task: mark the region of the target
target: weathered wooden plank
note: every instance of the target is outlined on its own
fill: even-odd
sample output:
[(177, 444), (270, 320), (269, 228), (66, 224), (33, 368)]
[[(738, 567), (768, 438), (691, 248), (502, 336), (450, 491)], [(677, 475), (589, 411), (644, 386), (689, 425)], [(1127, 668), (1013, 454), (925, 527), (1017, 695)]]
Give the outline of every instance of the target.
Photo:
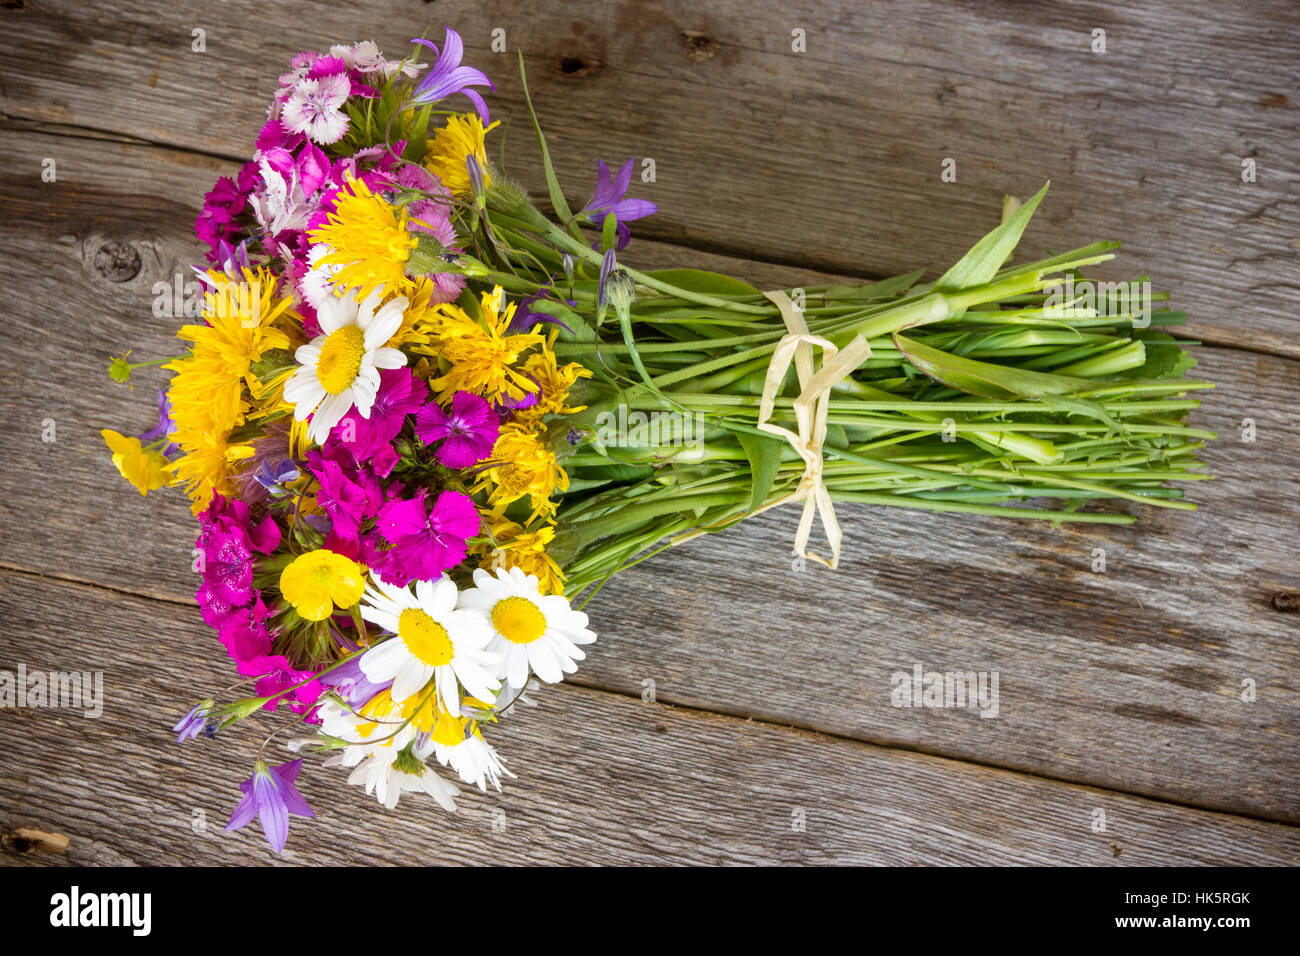
[[(1061, 3), (950, 4), (935, 0), (793, 8), (781, 1), (698, 3), (443, 2), (432, 8), (381, 0), (360, 7), (315, 3), (282, 10), (261, 0), (233, 0), (201, 10), (157, 0), (124, 0), (109, 8), (63, 0), (4, 10), (0, 62), (7, 63), (1, 110), (10, 116), (108, 130), (231, 157), (246, 156), (279, 72), (295, 50), (371, 35), (392, 53), (425, 28), (437, 37), (444, 21), (460, 28), (472, 59), (495, 75), (497, 115), (523, 116), (512, 51), (523, 50), (562, 180), (579, 203), (589, 194), (595, 158), (650, 157), (657, 162), (657, 182), (638, 187), (662, 212), (640, 226), (644, 235), (762, 260), (783, 260), (854, 274), (895, 273), (951, 261), (990, 225), (1004, 193), (1026, 195), (1051, 178), (1054, 192), (1026, 238), (1030, 246), (1062, 249), (1103, 237), (1125, 240), (1128, 264), (1114, 274), (1150, 272), (1157, 287), (1172, 289), (1191, 315), (1188, 333), (1300, 358), (1292, 301), (1300, 284), (1293, 149), (1300, 127), (1295, 96), (1300, 77), (1300, 31), (1295, 6), (1259, 1), (1228, 5)], [(508, 152), (510, 171), (536, 193), (544, 192), (528, 132), (516, 124)], [(489, 52), (492, 29), (503, 29), (510, 55)], [(276, 15), (293, 19), (293, 34), (261, 27)], [(957, 182), (941, 182), (941, 163), (956, 160)], [(206, 53), (191, 51), (194, 29), (205, 30)], [(793, 53), (793, 30), (805, 31), (806, 53)], [(1256, 182), (1241, 181), (1245, 160), (1254, 161)], [(1105, 30), (1105, 53), (1093, 52), (1095, 30)]]
[[(407, 800), (388, 813), (311, 757), (299, 783), (318, 814), (315, 822), (295, 821), (283, 862), (320, 864), (511, 863), (1203, 864), (1284, 865), (1300, 861), (1300, 832), (1292, 827), (1212, 813), (788, 729), (566, 686), (537, 694), (539, 704), (490, 732), (518, 775), (500, 796), (466, 795), (454, 817), (425, 801)], [(273, 858), (254, 828), (230, 835), (221, 831), (262, 732), (235, 731), (229, 738), (177, 746), (166, 728), (206, 688), (224, 682), (226, 668), (200, 622), (166, 604), (10, 572), (0, 572), (1, 669), (103, 671), (104, 709), (97, 720), (66, 709), (0, 710), (0, 833), (28, 826), (70, 837), (66, 855), (29, 857), (55, 863), (228, 864)], [(1093, 832), (1097, 811), (1105, 812), (1105, 832)], [(279, 741), (267, 750), (271, 760), (282, 759)]]
[[(1300, 441), (1288, 416), (1300, 385), (1300, 366), (1288, 360), (1221, 349), (1203, 349), (1203, 373), (1220, 385), (1196, 420), (1223, 433), (1206, 455), (1219, 480), (1194, 487), (1205, 508), (1194, 514), (1147, 512), (1136, 527), (1037, 528), (971, 517), (949, 518), (883, 509), (844, 508), (848, 559), (841, 572), (792, 573), (787, 555), (795, 514), (778, 511), (650, 562), (611, 584), (593, 606), (603, 638), (580, 675), (583, 682), (640, 695), (644, 679), (655, 680), (661, 699), (1214, 807), (1292, 820), (1297, 818), (1296, 616), (1273, 610), (1274, 594), (1300, 591), (1295, 533)], [(14, 457), (0, 483), (0, 563), (177, 602), (190, 602), (193, 524), (179, 495), (143, 499), (114, 475), (96, 430), (109, 423), (129, 432), (151, 425), (152, 385), (164, 376), (144, 374), (135, 393), (109, 383), (103, 372), (109, 353), (134, 343), (142, 355), (167, 354), (176, 320), (151, 315), (152, 284), (182, 270), (194, 253), (185, 224), (201, 190), (194, 171), (214, 175), (222, 163), (178, 152), (22, 133), (11, 137), (18, 166), (48, 152), (59, 155), (68, 177), (57, 187), (10, 172), (0, 182), (0, 280), (28, 310), (9, 330), (12, 359), (0, 376), (0, 434)], [(935, 671), (999, 670), (1002, 700), (1000, 717), (891, 707), (890, 675), (918, 664)], [(673, 247), (642, 244), (630, 253), (666, 266), (687, 253)], [(117, 260), (132, 262), (139, 255), (139, 273), (123, 282), (107, 281)], [(759, 264), (754, 281), (807, 281)], [(1239, 440), (1245, 417), (1257, 423), (1254, 444)], [(1257, 682), (1255, 703), (1239, 700), (1245, 678)], [(57, 442), (41, 443), (42, 422), (55, 420)], [(1091, 571), (1096, 547), (1107, 551), (1106, 573)], [(115, 258), (101, 251), (112, 242), (130, 251)]]

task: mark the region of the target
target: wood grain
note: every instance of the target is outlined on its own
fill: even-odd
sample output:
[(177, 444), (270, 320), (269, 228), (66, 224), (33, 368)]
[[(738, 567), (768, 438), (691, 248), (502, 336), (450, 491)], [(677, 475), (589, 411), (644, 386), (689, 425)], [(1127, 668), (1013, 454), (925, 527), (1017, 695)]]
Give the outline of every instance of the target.
[[(657, 180), (637, 190), (662, 208), (639, 232), (682, 245), (860, 275), (899, 273), (929, 264), (941, 269), (991, 225), (1004, 192), (1024, 196), (1051, 178), (1053, 193), (1026, 237), (1029, 246), (1063, 249), (1104, 237), (1125, 240), (1127, 257), (1112, 277), (1149, 272), (1158, 288), (1169, 288), (1191, 315), (1188, 335), (1300, 358), (1294, 303), (1300, 284), (1295, 145), (1300, 127), (1300, 37), (1294, 5), (1263, 0), (1191, 7), (1175, 2), (948, 3), (935, 0), (793, 7), (779, 0), (558, 2), (376, 0), (361, 6), (316, 2), (232, 0), (199, 8), (153, 0), (120, 0), (111, 9), (69, 0), (44, 0), (1, 11), (0, 62), (6, 63), (0, 110), (10, 117), (103, 131), (229, 158), (246, 157), (278, 74), (294, 51), (372, 36), (390, 53), (401, 53), (409, 37), (452, 23), (464, 34), (469, 58), (494, 75), (496, 116), (523, 116), (513, 50), (523, 50), (560, 175), (571, 198), (584, 202), (594, 181), (594, 158), (653, 157)], [(517, 123), (507, 149), (509, 171), (536, 193), (543, 185), (528, 131)], [(490, 53), (491, 30), (503, 28), (509, 54)], [(946, 157), (958, 163), (955, 184), (939, 179)], [(191, 51), (193, 30), (205, 30), (205, 53)], [(805, 31), (807, 52), (793, 53), (793, 30)], [(1105, 30), (1106, 52), (1093, 52), (1094, 30)], [(1255, 162), (1255, 182), (1242, 182), (1244, 160)], [(265, 29), (280, 17), (294, 29)]]
[[(592, 607), (603, 637), (577, 679), (588, 686), (640, 695), (644, 679), (655, 680), (660, 700), (1126, 791), (1295, 822), (1297, 818), (1296, 616), (1273, 608), (1275, 594), (1300, 592), (1295, 534), (1300, 444), (1289, 411), (1300, 388), (1300, 363), (1228, 349), (1200, 349), (1203, 375), (1220, 384), (1194, 421), (1221, 431), (1206, 455), (1217, 480), (1193, 488), (1204, 508), (1192, 514), (1147, 512), (1136, 527), (1041, 528), (970, 517), (949, 518), (885, 509), (843, 508), (849, 558), (840, 572), (792, 572), (787, 556), (796, 515), (779, 511), (649, 562), (611, 584)], [(50, 185), (16, 171), (0, 174), (0, 284), (23, 290), (26, 317), (9, 331), (14, 360), (0, 373), (0, 435), (15, 455), (0, 484), (0, 565), (106, 589), (191, 605), (193, 522), (179, 494), (141, 497), (114, 474), (97, 430), (107, 424), (138, 432), (152, 424), (152, 385), (166, 379), (146, 372), (133, 392), (106, 380), (108, 355), (130, 343), (144, 356), (168, 354), (177, 320), (152, 315), (153, 284), (185, 269), (196, 253), (187, 225), (208, 180), (231, 165), (180, 151), (33, 132), (10, 124), (8, 135), (18, 171), (46, 154), (59, 155), (65, 179)], [(891, 675), (919, 663), (935, 671), (998, 670), (1003, 694), (1000, 717), (890, 706)], [(814, 279), (767, 265), (707, 258), (705, 263), (763, 283)], [(663, 244), (637, 243), (628, 254), (652, 265), (678, 264), (696, 253)], [(1241, 442), (1241, 422), (1255, 420), (1257, 441)], [(41, 442), (42, 422), (56, 421), (57, 441)], [(1096, 548), (1107, 551), (1106, 573), (1091, 571)], [(156, 612), (197, 621), (191, 606)], [(1256, 701), (1239, 698), (1246, 679), (1256, 682)], [(119, 280), (138, 257), (139, 272)]]
[[(153, 601), (12, 572), (0, 572), (0, 669), (103, 670), (105, 707), (98, 720), (65, 709), (0, 710), (6, 772), (0, 775), (0, 833), (28, 826), (70, 837), (64, 856), (0, 851), (0, 861), (178, 865), (289, 864), (571, 863), (670, 864), (896, 864), (1293, 865), (1300, 860), (1300, 829), (1034, 778), (571, 686), (548, 688), (537, 696), (538, 704), (490, 732), (518, 775), (500, 795), (464, 794), (454, 816), (424, 800), (405, 798), (395, 811), (386, 811), (311, 757), (298, 783), (318, 814), (315, 821), (294, 820), (284, 857), (273, 856), (254, 826), (232, 834), (222, 830), (262, 734), (246, 727), (228, 738), (177, 745), (166, 729), (204, 688), (224, 682), (226, 667), (201, 621)], [(274, 762), (287, 758), (277, 740), (266, 753)]]

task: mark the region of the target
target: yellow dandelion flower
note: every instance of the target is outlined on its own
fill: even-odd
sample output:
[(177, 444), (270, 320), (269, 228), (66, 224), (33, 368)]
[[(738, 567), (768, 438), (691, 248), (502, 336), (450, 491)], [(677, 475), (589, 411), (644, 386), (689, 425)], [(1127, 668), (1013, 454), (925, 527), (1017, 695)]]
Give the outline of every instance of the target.
[(488, 503), (497, 511), (525, 496), (529, 497), (535, 515), (550, 515), (556, 506), (550, 500), (554, 493), (568, 488), (568, 475), (559, 464), (553, 451), (539, 438), (538, 434), (515, 425), (507, 425), (502, 428), (492, 454), (492, 460), (497, 463), (484, 471), (475, 491), (488, 489)]
[(158, 451), (144, 447), (138, 438), (125, 436), (113, 430), (105, 429), (100, 432), (112, 454), (112, 462), (122, 475), (145, 496), (147, 492), (170, 484), (170, 479), (166, 471), (167, 461)]
[(403, 315), (402, 323), (385, 345), (393, 349), (408, 346), (428, 345), (432, 340), (431, 321), (435, 319), (431, 298), (436, 289), (435, 281), (427, 276), (422, 276), (413, 280), (413, 288), (408, 297), (408, 305)]
[(280, 578), (280, 592), (304, 619), (315, 621), (325, 620), (334, 612), (335, 606), (344, 609), (356, 607), (364, 591), (365, 581), (358, 563), (345, 556), (328, 550), (320, 549), (300, 555), (282, 571)]
[(526, 574), (536, 576), (542, 593), (563, 595), (565, 576), (557, 562), (546, 551), (555, 538), (555, 528), (553, 524), (544, 525), (533, 531), (525, 531), (521, 525), (502, 517), (494, 516), (496, 520), (487, 520), (496, 544), (494, 548), (490, 541), (478, 549), (481, 555), (480, 566), (487, 570), (518, 568)]
[(516, 421), (538, 423), (547, 415), (568, 415), (584, 410), (587, 406), (571, 406), (567, 404), (569, 390), (579, 378), (590, 378), (593, 374), (576, 361), (559, 368), (556, 356), (552, 349), (554, 339), (553, 335), (544, 350), (529, 356), (523, 366), (524, 373), (540, 387), (538, 402), (527, 409), (516, 410)]
[(268, 270), (245, 270), (239, 282), (215, 270), (208, 273), (211, 287), (205, 294), (203, 316), (206, 323), (182, 326), (177, 337), (192, 344), (190, 353), (164, 366), (175, 373), (167, 391), (176, 432), (170, 438), (184, 454), (166, 467), (174, 482), (184, 484), (195, 514), (207, 507), (214, 493), (232, 494), (229, 478), (237, 462), (252, 455), (252, 447), (228, 441), (231, 431), (245, 422), (250, 396), (261, 400), (267, 390), (251, 370), (269, 349), (288, 349), (292, 343), (282, 325), (293, 325), (301, 320), (291, 309), (292, 297), (277, 298), (277, 280)]
[(282, 321), (301, 319), (290, 309), (292, 297), (276, 298), (277, 283), (275, 277), (265, 270), (244, 272), (244, 281), (236, 282), (216, 270), (208, 273), (214, 287), (205, 294), (203, 316), (206, 324), (184, 325), (177, 333), (178, 338), (191, 343), (191, 353), (164, 366), (177, 373), (168, 389), (173, 419), (182, 430), (225, 432), (244, 421), (244, 388), (255, 394), (261, 389), (250, 368), (270, 349), (289, 349), (291, 340), (279, 326)]
[(182, 449), (185, 454), (168, 465), (168, 471), (175, 483), (182, 484), (192, 501), (191, 508), (195, 515), (208, 507), (215, 492), (228, 497), (235, 493), (229, 478), (237, 462), (254, 455), (254, 449), (248, 444), (229, 444), (227, 432), (189, 429), (178, 428), (169, 438)]
[(365, 300), (376, 288), (382, 288), (387, 295), (405, 294), (412, 290), (414, 281), (405, 273), (405, 266), (419, 240), (407, 230), (408, 214), (405, 209), (398, 210), (358, 180), (350, 179), (346, 188), (338, 193), (335, 212), (329, 214), (328, 223), (310, 231), (311, 242), (327, 245), (331, 250), (317, 261), (317, 265), (335, 265), (339, 267), (331, 282), (341, 289), (357, 289), (357, 301)]
[(450, 116), (446, 125), (436, 133), (430, 143), (424, 159), (425, 167), (435, 175), (452, 194), (458, 197), (470, 194), (472, 190), (467, 164), (467, 157), (473, 155), (482, 171), (485, 188), (490, 181), (489, 165), (486, 154), (485, 135), (498, 126), (498, 121), (485, 128), (478, 116), (472, 113)]
[(483, 321), (481, 325), (455, 305), (438, 305), (439, 320), (430, 346), (416, 347), (416, 351), (432, 351), (449, 365), (447, 372), (430, 383), (439, 393), (439, 400), (445, 402), (458, 391), (468, 391), (491, 401), (506, 397), (515, 402), (536, 390), (536, 384), (519, 370), (512, 367), (526, 351), (546, 341), (538, 332), (512, 333), (508, 331), (515, 312), (515, 304), (505, 304), (503, 290), (497, 286), (492, 292), (484, 293), (481, 302)]

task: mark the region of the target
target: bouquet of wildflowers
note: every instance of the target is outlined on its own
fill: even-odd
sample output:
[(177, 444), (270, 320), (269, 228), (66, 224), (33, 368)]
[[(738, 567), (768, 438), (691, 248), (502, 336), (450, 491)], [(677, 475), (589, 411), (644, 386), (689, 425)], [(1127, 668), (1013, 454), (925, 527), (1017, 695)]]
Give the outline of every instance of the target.
[[(793, 559), (837, 564), (841, 540), (833, 505), (843, 501), (1057, 521), (1132, 522), (1122, 509), (1084, 510), (1100, 498), (1191, 509), (1171, 481), (1200, 479), (1195, 452), (1211, 434), (1188, 427), (1191, 358), (1159, 327), (1181, 321), (1143, 281), (1096, 284), (1079, 271), (1114, 257), (1109, 241), (1016, 267), (1006, 265), (1043, 192), (1021, 206), (1008, 200), (1001, 224), (934, 283), (916, 273), (869, 284), (766, 291), (699, 269), (641, 272), (622, 261), (631, 222), (656, 212), (652, 202), (628, 197), (632, 160), (614, 172), (598, 161), (592, 200), (574, 212), (557, 182), (541, 129), (531, 115), (550, 191), (545, 214), (489, 158), (488, 76), (462, 63), (461, 38), (448, 28), (441, 46), (418, 38), (411, 57), (389, 60), (369, 41), (296, 56), (280, 80), (250, 163), (211, 190), (195, 226), (208, 252), (193, 322), (178, 329), (182, 354), (150, 363), (114, 358), (109, 372), (124, 383), (143, 364), (170, 370), (156, 426), (137, 437), (103, 431), (117, 469), (143, 493), (173, 484), (184, 488), (198, 522), (199, 609), (234, 660), (240, 681), (222, 695), (199, 702), (175, 727), (180, 740), (214, 735), (234, 722), (269, 712), (282, 719), (257, 754), (229, 828), (259, 819), (273, 849), (283, 849), (290, 814), (313, 815), (294, 785), (303, 759), (268, 760), (271, 737), (294, 726), (291, 753), (322, 752), (388, 808), (417, 790), (452, 811), (459, 783), (486, 790), (513, 773), (488, 739), (524, 694), (573, 672), (596, 635), (576, 602), (635, 561), (783, 502), (802, 503)], [(806, 551), (818, 517), (830, 544), (829, 558)]]

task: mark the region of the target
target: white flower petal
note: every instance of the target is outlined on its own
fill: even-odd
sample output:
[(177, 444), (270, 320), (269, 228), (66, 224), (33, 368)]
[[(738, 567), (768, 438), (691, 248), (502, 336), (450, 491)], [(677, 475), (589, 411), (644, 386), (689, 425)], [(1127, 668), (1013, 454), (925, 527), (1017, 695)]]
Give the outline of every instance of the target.
[(407, 357), (399, 350), (385, 347), (374, 350), (373, 363), (376, 368), (385, 369), (390, 369), (404, 367), (407, 363)]

